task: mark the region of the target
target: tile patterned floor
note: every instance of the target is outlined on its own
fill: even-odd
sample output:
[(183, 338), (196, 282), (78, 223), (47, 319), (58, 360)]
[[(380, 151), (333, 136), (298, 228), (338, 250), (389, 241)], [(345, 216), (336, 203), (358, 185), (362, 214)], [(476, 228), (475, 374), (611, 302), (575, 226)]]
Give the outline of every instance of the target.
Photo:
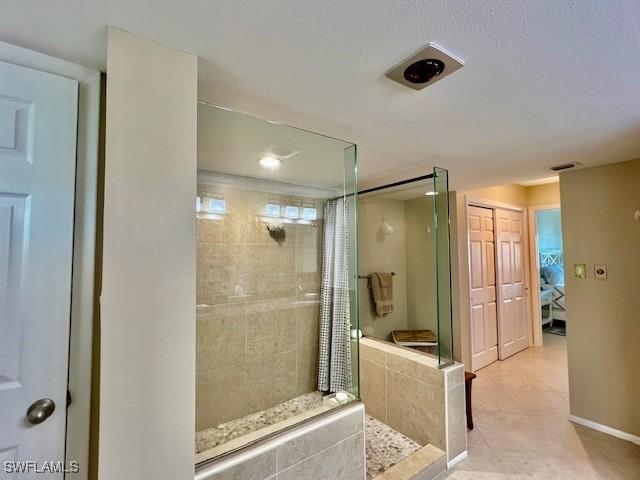
[(572, 423), (568, 420), (569, 404), (567, 370), (566, 337), (544, 334), (544, 347), (528, 349), (502, 362), (497, 362), (479, 371), (473, 386), (474, 430), (468, 434), (468, 458), (438, 479), (463, 480), (593, 480), (608, 479), (615, 480), (640, 479), (640, 446), (610, 436)]
[(396, 464), (401, 460), (421, 448), (422, 446), (383, 423), (366, 414), (365, 431), (367, 480), (371, 480)]

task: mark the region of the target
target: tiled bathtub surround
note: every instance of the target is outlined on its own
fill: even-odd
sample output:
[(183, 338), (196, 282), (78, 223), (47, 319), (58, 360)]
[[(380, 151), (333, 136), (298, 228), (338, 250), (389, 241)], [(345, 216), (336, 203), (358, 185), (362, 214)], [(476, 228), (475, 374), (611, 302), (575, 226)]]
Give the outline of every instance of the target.
[(215, 216), (198, 216), (197, 271), (197, 340), (196, 429), (200, 431), (273, 406), (316, 389), (319, 309), (320, 255), (322, 220), (305, 223), (284, 224), (285, 237), (280, 243), (271, 237), (263, 220), (267, 203), (314, 207), (321, 217), (323, 204), (321, 200), (201, 184), (198, 188), (199, 196), (225, 199), (226, 213)]
[(422, 445), (432, 445), (446, 452), (448, 460), (455, 458), (466, 450), (466, 436), (463, 373), (463, 366), (459, 364), (442, 369), (437, 368), (437, 359), (427, 355), (370, 338), (362, 338), (360, 344), (361, 357), (360, 362), (361, 397), (368, 414)]
[(326, 416), (314, 420), (256, 446), (197, 469), (195, 480), (264, 480), (268, 479), (289, 480), (365, 480), (364, 414), (362, 404), (358, 402)]

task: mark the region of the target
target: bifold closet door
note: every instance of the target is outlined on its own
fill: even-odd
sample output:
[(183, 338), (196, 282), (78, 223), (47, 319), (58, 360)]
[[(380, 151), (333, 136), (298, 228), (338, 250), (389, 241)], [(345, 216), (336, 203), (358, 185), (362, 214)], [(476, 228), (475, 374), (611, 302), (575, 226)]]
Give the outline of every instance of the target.
[(528, 347), (529, 343), (528, 326), (526, 311), (526, 291), (524, 236), (524, 227), (523, 212), (495, 209), (497, 269), (498, 293), (498, 327), (499, 359), (504, 359)]
[(472, 365), (474, 371), (490, 364), (498, 359), (497, 309), (496, 292), (494, 229), (493, 213), (492, 209), (468, 206), (468, 224), (470, 271), (471, 330)]

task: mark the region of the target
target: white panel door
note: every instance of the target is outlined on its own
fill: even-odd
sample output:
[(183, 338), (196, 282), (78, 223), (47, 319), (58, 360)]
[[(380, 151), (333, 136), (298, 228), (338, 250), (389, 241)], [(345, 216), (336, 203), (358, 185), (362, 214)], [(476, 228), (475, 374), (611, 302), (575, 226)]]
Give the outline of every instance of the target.
[(494, 250), (494, 233), (493, 210), (486, 208), (469, 206), (468, 211), (468, 224), (470, 275), (471, 329), (472, 367), (474, 371), (490, 364), (498, 359), (497, 316), (495, 267)]
[(504, 359), (528, 347), (529, 343), (528, 325), (526, 311), (526, 293), (524, 235), (523, 212), (495, 209), (496, 242), (498, 293), (498, 325), (499, 359)]
[[(39, 461), (38, 468), (47, 468), (43, 462), (64, 460), (72, 262), (77, 106), (77, 81), (5, 63), (0, 61), (0, 454), (2, 478), (62, 479), (62, 473), (30, 474), (6, 474), (4, 461)], [(27, 416), (28, 407), (39, 399), (50, 399), (56, 405), (53, 411), (45, 404)]]

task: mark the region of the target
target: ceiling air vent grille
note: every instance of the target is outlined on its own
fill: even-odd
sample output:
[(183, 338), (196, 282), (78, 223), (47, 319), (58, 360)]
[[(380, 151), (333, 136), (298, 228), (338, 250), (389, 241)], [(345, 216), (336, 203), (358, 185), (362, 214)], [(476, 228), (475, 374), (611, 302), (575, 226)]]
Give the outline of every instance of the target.
[(581, 166), (582, 164), (578, 162), (571, 162), (569, 163), (568, 163), (557, 165), (550, 167), (550, 170), (555, 171), (555, 172), (562, 171), (574, 168), (578, 166)]

